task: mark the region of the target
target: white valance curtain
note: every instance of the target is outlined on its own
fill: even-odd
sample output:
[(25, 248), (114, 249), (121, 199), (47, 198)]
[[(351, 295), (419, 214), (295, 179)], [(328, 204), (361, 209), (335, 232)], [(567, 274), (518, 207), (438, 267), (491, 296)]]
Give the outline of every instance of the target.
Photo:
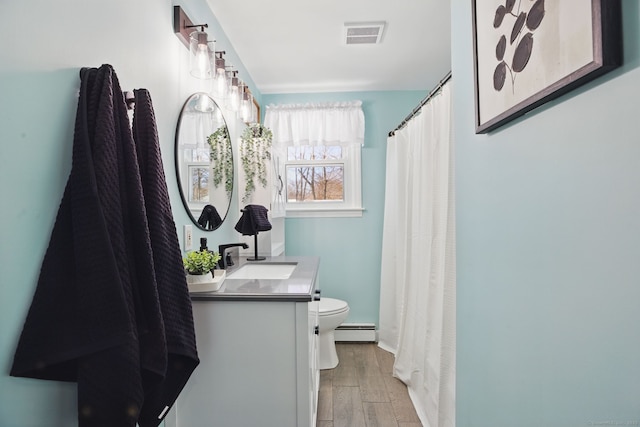
[(333, 145), (364, 144), (364, 128), (365, 124), (361, 101), (351, 101), (349, 102), (296, 104), (267, 105), (264, 125), (272, 130), (274, 145)]
[(455, 223), (453, 169), (454, 165), (451, 126), (451, 83), (446, 83), (407, 125), (388, 138), (387, 156), (381, 280), (379, 342), (381, 347), (395, 354), (394, 375), (405, 383), (424, 427), (455, 427)]

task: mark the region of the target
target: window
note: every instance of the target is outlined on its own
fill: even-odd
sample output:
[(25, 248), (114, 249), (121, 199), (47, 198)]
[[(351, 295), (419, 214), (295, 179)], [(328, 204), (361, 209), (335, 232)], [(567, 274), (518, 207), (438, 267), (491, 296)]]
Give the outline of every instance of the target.
[(287, 147), (287, 153), (285, 165), (286, 174), (287, 216), (295, 217), (310, 216), (362, 216), (361, 198), (360, 161), (361, 149), (359, 144), (352, 144), (347, 146), (333, 145), (312, 146), (308, 145)]
[(361, 189), (361, 148), (364, 141), (364, 115), (361, 101), (349, 101), (332, 103), (267, 105), (264, 124), (272, 130), (274, 138), (273, 146), (275, 163), (276, 176), (280, 177), (279, 171), (283, 171), (284, 182), (277, 190), (279, 196), (281, 190), (286, 193), (286, 217), (335, 216), (362, 216)]
[(337, 201), (344, 201), (344, 166), (341, 146), (300, 146), (296, 147), (288, 147), (287, 164), (287, 199), (288, 203), (326, 200)]
[(192, 209), (201, 209), (210, 199), (210, 176), (209, 148), (184, 148), (181, 161), (181, 182), (188, 182), (188, 186), (183, 189), (186, 193), (187, 201), (189, 205)]
[(209, 202), (209, 164), (204, 164), (198, 165), (190, 164), (188, 167), (189, 179), (188, 202), (205, 203)]

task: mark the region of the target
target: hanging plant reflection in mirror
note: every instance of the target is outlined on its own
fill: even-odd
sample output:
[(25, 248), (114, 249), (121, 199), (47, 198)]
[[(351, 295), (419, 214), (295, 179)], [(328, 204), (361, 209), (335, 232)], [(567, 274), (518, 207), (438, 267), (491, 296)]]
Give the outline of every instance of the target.
[(250, 123), (244, 131), (241, 137), (241, 160), (245, 178), (245, 190), (242, 202), (248, 201), (256, 186), (256, 179), (264, 189), (267, 185), (267, 161), (271, 160), (272, 131), (268, 128), (258, 123)]
[(230, 200), (233, 187), (233, 163), (231, 143), (229, 136), (228, 131), (226, 126), (221, 126), (206, 139), (210, 147), (210, 157), (213, 176), (214, 187), (218, 188), (224, 180), (225, 190)]

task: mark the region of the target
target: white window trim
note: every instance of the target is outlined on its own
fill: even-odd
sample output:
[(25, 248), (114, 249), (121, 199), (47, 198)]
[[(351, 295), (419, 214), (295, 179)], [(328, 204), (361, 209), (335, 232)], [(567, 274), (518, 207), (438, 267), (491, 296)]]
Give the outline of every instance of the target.
[[(362, 205), (361, 159), (361, 144), (345, 144), (343, 147), (343, 158), (340, 163), (344, 163), (344, 201), (322, 201), (295, 203), (286, 202), (286, 217), (290, 218), (353, 217), (362, 217), (364, 209)], [(300, 164), (300, 160), (299, 161), (285, 162), (285, 166)], [(328, 163), (334, 164), (339, 162), (332, 161), (328, 161)]]
[(323, 209), (287, 209), (286, 214), (286, 218), (323, 218), (346, 217), (363, 217), (364, 208), (335, 208), (331, 209), (325, 208)]
[(209, 202), (200, 202), (192, 200), (191, 174), (192, 168), (206, 169), (210, 169), (210, 162), (194, 162), (185, 162), (185, 166), (183, 169), (183, 181), (188, 183), (186, 190), (186, 194), (184, 194), (185, 200), (189, 206), (190, 210), (195, 211), (201, 210)]

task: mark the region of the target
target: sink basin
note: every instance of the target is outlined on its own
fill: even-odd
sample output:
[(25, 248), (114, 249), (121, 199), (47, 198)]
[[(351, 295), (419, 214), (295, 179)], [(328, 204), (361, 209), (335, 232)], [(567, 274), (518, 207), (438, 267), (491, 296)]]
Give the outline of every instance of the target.
[(288, 279), (296, 268), (297, 263), (247, 263), (231, 274), (226, 278), (231, 279), (266, 279), (277, 280)]

